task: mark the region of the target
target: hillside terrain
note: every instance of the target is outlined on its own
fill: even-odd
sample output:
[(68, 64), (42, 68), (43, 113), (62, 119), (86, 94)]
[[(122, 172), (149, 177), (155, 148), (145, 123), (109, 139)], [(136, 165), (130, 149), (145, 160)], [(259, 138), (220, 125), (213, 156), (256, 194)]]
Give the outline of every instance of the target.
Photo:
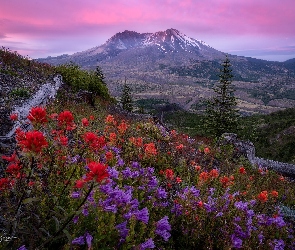
[[(145, 33), (141, 34), (133, 31), (126, 31), (115, 34), (104, 44), (82, 52), (78, 52), (72, 55), (64, 55), (39, 59), (37, 60), (55, 65), (72, 62), (76, 63), (85, 69), (94, 69), (98, 66), (102, 68), (111, 94), (116, 97), (120, 96), (125, 79), (132, 89), (134, 100), (151, 99), (158, 99), (178, 104), (185, 109), (195, 112), (201, 109), (200, 103), (212, 95), (212, 87), (218, 79), (220, 65), (226, 54), (211, 47), (203, 41), (191, 38), (175, 29), (166, 29), (168, 30), (154, 33)], [(232, 55), (228, 55), (232, 65), (237, 97), (239, 101), (238, 105), (243, 114), (268, 113), (295, 106), (295, 63), (292, 59), (285, 62), (274, 62)]]
[[(294, 249), (295, 205), (294, 180), (263, 166), (252, 164), (248, 161), (244, 152), (234, 144), (224, 143), (217, 143), (205, 136), (190, 136), (172, 127), (168, 128), (148, 115), (125, 112), (114, 104), (114, 100), (110, 97), (102, 79), (92, 71), (85, 71), (73, 65), (54, 67), (48, 67), (49, 78), (41, 74), (43, 67), (39, 64), (29, 64), (22, 69), (28, 72), (35, 72), (36, 66), (43, 79), (51, 79), (56, 72), (62, 75), (64, 81), (57, 94), (46, 106), (31, 107), (28, 116), (22, 121), (25, 126), (16, 131), (15, 144), (11, 152), (1, 153), (0, 164), (0, 230), (1, 234), (0, 249), (109, 249), (230, 249)], [(15, 87), (9, 76), (14, 75), (20, 82), (23, 77), (17, 73), (19, 68), (12, 66), (18, 62), (25, 65), (29, 61), (15, 53), (5, 51), (0, 59), (3, 69), (0, 82), (8, 88)], [(293, 114), (291, 110), (288, 117), (282, 114), (269, 118), (276, 121), (279, 117), (289, 125), (293, 123)], [(167, 103), (166, 109), (175, 114), (181, 107)], [(13, 123), (19, 122), (19, 115), (7, 113), (7, 118)], [(263, 127), (269, 116), (265, 116), (265, 120), (255, 125)], [(293, 130), (284, 130), (279, 134), (280, 138)], [(22, 94), (31, 86), (24, 82)], [(187, 118), (183, 115), (178, 120), (185, 122)], [(7, 61), (3, 60), (3, 55), (12, 58)], [(38, 74), (30, 80), (38, 80)], [(9, 103), (13, 106), (16, 99)], [(40, 77), (40, 86), (44, 85)]]

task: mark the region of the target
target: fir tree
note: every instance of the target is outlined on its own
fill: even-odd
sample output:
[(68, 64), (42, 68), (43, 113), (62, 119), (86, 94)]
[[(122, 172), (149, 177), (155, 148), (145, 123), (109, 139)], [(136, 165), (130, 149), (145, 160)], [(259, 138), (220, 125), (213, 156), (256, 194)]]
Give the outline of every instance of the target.
[(223, 62), (220, 70), (219, 81), (213, 88), (215, 95), (210, 99), (206, 101), (207, 107), (206, 107), (204, 124), (206, 131), (215, 136), (220, 137), (223, 133), (230, 132), (234, 132), (237, 130), (239, 113), (236, 107), (237, 103), (236, 99), (234, 95), (234, 87), (232, 84), (232, 80), (233, 76), (231, 73), (232, 71), (230, 61), (226, 55), (226, 59)]
[(121, 101), (122, 106), (124, 110), (126, 110), (130, 112), (133, 110), (132, 99), (131, 95), (131, 91), (130, 87), (126, 84), (126, 78), (125, 81), (122, 92)]
[(98, 77), (101, 81), (102, 83), (106, 85), (106, 82), (105, 84), (104, 78), (105, 78), (101, 68), (98, 66), (97, 65), (95, 72), (96, 77)]

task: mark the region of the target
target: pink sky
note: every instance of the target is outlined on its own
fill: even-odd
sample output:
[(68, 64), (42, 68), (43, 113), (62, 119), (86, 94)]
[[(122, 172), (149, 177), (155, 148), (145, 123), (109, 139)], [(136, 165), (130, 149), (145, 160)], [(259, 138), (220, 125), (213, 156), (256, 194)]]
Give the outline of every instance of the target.
[(1, 0), (0, 9), (0, 46), (6, 47), (33, 58), (70, 54), (88, 49), (102, 44), (114, 34), (126, 30), (132, 30), (140, 33), (153, 32), (174, 28), (193, 38), (202, 40), (214, 48), (227, 53), (254, 57), (269, 60), (283, 61), (295, 57), (295, 0), (46, 0)]

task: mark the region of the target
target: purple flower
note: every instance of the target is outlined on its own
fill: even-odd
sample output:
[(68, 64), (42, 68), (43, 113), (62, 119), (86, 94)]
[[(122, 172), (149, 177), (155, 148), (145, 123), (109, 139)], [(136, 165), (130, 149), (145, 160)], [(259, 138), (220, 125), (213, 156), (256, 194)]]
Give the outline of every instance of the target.
[(146, 207), (134, 213), (136, 217), (137, 220), (141, 221), (146, 224), (148, 223), (149, 217), (149, 212), (147, 208)]
[(238, 201), (240, 202), (235, 202), (234, 205), (237, 209), (243, 210), (247, 210), (248, 206), (248, 202)]
[(132, 178), (132, 173), (130, 168), (128, 167), (126, 167), (122, 172), (124, 178)]
[(151, 239), (149, 239), (140, 245), (140, 249), (143, 250), (147, 249), (151, 249), (155, 248), (155, 245), (153, 239), (149, 238)]
[(153, 176), (148, 183), (148, 187), (153, 190), (154, 189), (158, 186), (158, 181), (156, 177), (154, 176)]
[(190, 191), (195, 197), (199, 197), (200, 193), (200, 190), (196, 189), (193, 185), (191, 188), (190, 186)]
[(84, 216), (88, 216), (89, 215), (88, 208), (85, 206), (84, 208), (83, 206), (82, 213)]
[(119, 172), (114, 168), (116, 167), (108, 167), (108, 172), (111, 178), (116, 179), (118, 179), (119, 175)]
[(279, 216), (275, 218), (274, 217), (273, 221), (279, 228), (284, 227), (286, 224), (284, 220), (281, 216)]
[(171, 235), (168, 231), (172, 230), (171, 229), (171, 227), (168, 220), (168, 216), (164, 216), (163, 218), (156, 223), (156, 228), (155, 233), (160, 236), (166, 241), (168, 241), (168, 240)]
[(209, 188), (210, 197), (211, 196), (214, 194), (215, 190), (215, 188)]
[(176, 216), (180, 216), (182, 213), (183, 208), (181, 204), (174, 204), (174, 205), (171, 210), (171, 212), (175, 214)]
[(252, 217), (253, 217), (255, 213), (254, 212), (251, 208), (250, 210), (247, 210), (247, 216), (251, 218)]
[(73, 223), (76, 224), (78, 222), (79, 218), (79, 216), (75, 216), (73, 219)]
[(234, 216), (234, 222), (237, 222), (241, 221), (241, 217), (240, 216), (236, 216), (235, 218)]
[(137, 162), (132, 162), (132, 167), (135, 168), (139, 169), (140, 168), (140, 164)]
[(277, 250), (284, 250), (285, 244), (283, 240), (279, 240), (275, 239), (273, 242), (274, 244), (274, 248), (272, 249)]
[(85, 244), (85, 241), (84, 236), (82, 236), (75, 238), (72, 242), (72, 244), (83, 245)]
[(158, 199), (163, 199), (167, 198), (167, 193), (164, 188), (160, 187), (157, 189), (157, 191), (156, 195)]
[(71, 195), (72, 198), (79, 198), (81, 193), (79, 192), (73, 192)]
[(113, 205), (107, 206), (104, 207), (104, 211), (115, 213), (117, 212), (117, 207), (114, 203)]
[(90, 250), (91, 247), (91, 243), (93, 239), (93, 238), (87, 231), (85, 235), (87, 245)]
[(217, 213), (215, 217), (219, 217), (223, 216), (223, 212), (218, 212), (220, 213)]
[(238, 249), (242, 248), (242, 243), (243, 243), (241, 239), (237, 237), (233, 234), (231, 237), (232, 245), (234, 248), (238, 248)]
[(28, 249), (24, 246), (26, 245), (23, 245), (16, 250), (26, 250)]
[(258, 236), (259, 242), (259, 244), (263, 244), (262, 243), (264, 239), (264, 237), (263, 232), (260, 232)]
[(119, 232), (121, 238), (126, 239), (127, 236), (129, 232), (129, 229), (127, 229), (127, 221), (124, 221), (124, 222), (117, 225), (116, 228)]
[(123, 159), (122, 158), (118, 158), (117, 165), (119, 166), (123, 166), (125, 164)]

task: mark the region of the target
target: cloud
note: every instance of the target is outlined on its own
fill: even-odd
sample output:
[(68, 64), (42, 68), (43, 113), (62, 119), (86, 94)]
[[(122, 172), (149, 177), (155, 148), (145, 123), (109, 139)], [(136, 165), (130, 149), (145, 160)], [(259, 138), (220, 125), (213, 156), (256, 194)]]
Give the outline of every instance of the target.
[[(127, 29), (139, 32), (154, 32), (171, 28), (175, 28), (192, 37), (203, 40), (210, 44), (210, 39), (225, 39), (231, 37), (239, 37), (248, 36), (257, 40), (273, 39), (275, 37), (287, 37), (294, 38), (295, 30), (295, 6), (295, 0), (270, 1), (266, 0), (249, 0), (245, 1), (229, 0), (151, 0), (102, 0), (98, 1), (92, 0), (53, 0), (49, 1), (31, 0), (22, 1), (16, 0), (10, 0), (1, 2), (0, 17), (0, 40), (9, 37), (29, 42), (34, 41), (33, 45), (44, 43), (49, 47), (54, 46), (59, 50), (57, 43), (64, 44), (65, 40), (69, 42), (68, 47), (76, 45), (76, 51), (80, 50), (83, 44), (91, 46), (99, 45), (106, 41), (110, 36)], [(292, 45), (290, 42), (285, 45)]]

